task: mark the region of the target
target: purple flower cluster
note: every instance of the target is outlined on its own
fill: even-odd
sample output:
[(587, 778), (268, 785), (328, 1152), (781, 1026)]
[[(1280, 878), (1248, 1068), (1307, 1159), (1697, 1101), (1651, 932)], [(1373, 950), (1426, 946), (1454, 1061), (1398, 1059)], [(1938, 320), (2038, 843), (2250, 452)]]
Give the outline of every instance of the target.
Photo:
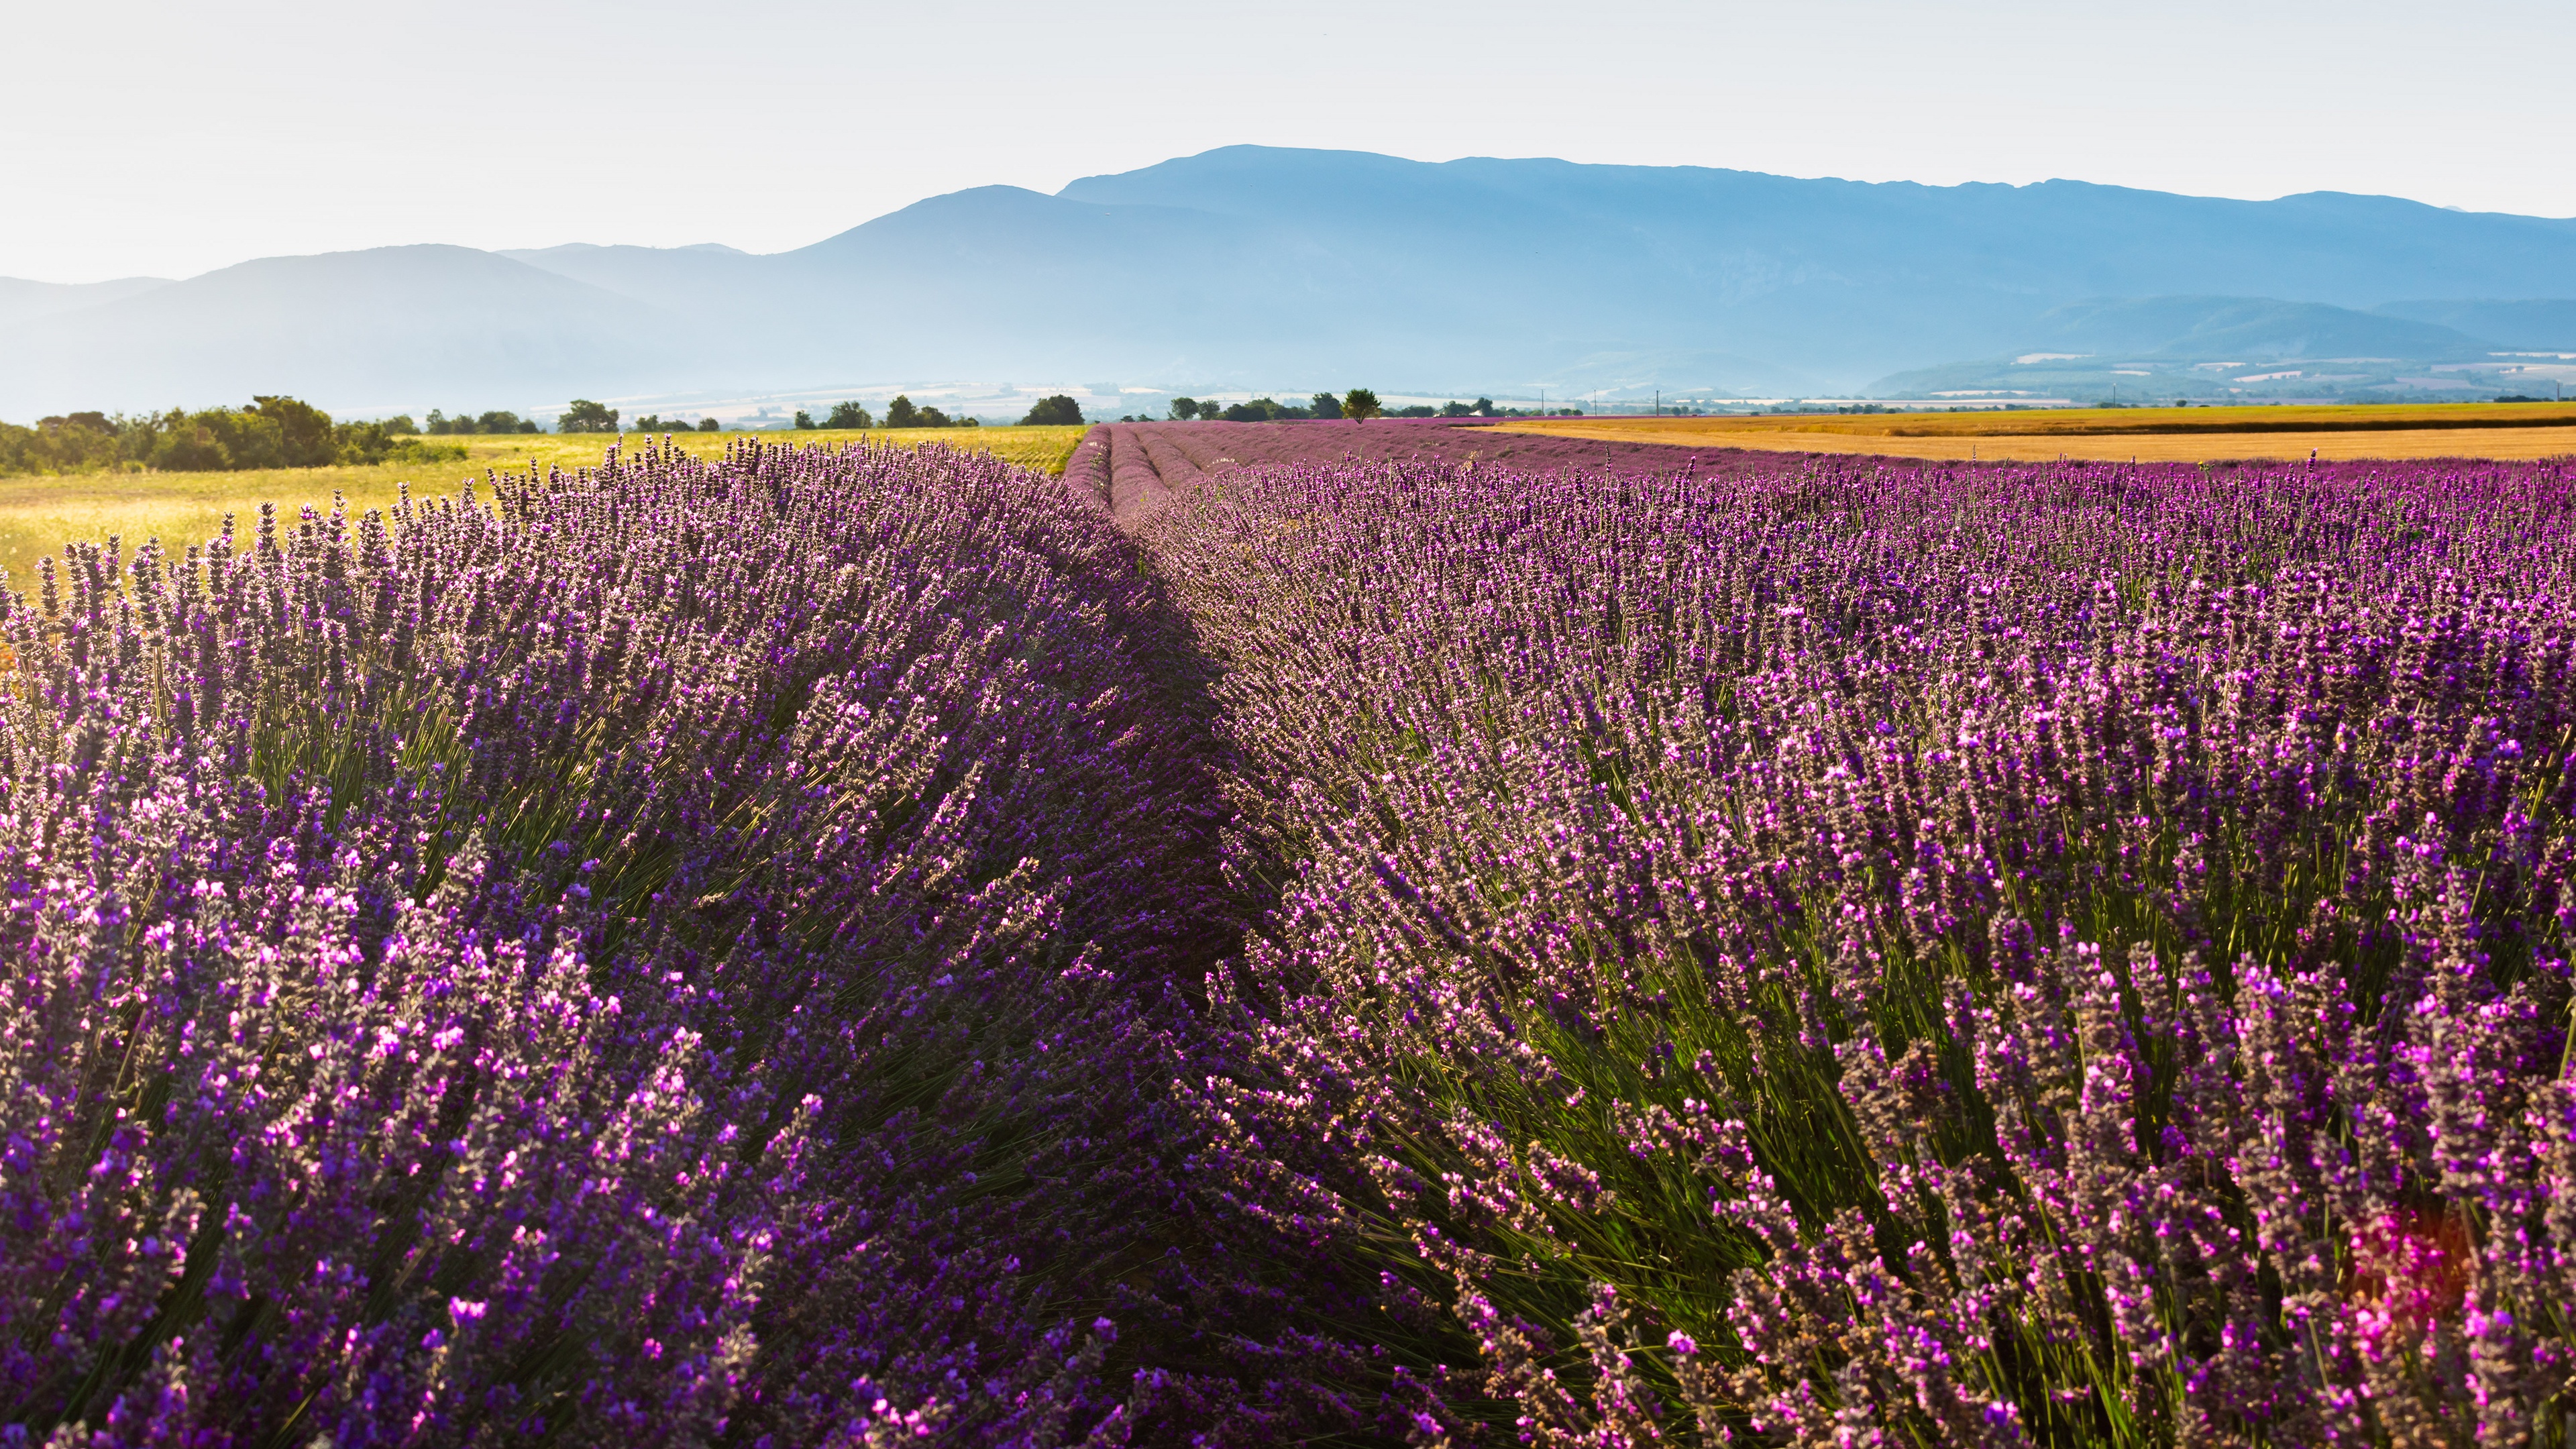
[(2576, 910), (2576, 479), (2560, 466), (2371, 465), (2310, 469), (1896, 466), (1855, 459), (1720, 476), (1532, 475), (1472, 463), (1288, 464), (1227, 470), (1168, 504), (1146, 534), (1211, 659), (1239, 821), (1229, 865), (1278, 905), (1209, 992), (1226, 1068), (1188, 1084), (1207, 1125), (1201, 1182), (1284, 1245), (1377, 1277), (1377, 1343), (1395, 1360), (1459, 1368), (1413, 1434), (1547, 1443), (2509, 1444), (2554, 1439), (2576, 1365), (2576, 1082), (2570, 1078), (2570, 957)]
[(880, 1443), (939, 1434), (1033, 1444), (1123, 1435), (1158, 1403), (1218, 1401), (1223, 1385), (1121, 1368), (1118, 1322), (1170, 1239), (1181, 1188), (1167, 1169), (1175, 969), (1208, 958), (1216, 827), (1193, 738), (1159, 696), (1153, 590), (1129, 541), (1055, 482), (947, 450), (792, 451), (741, 444), (711, 464), (648, 447), (575, 474), (506, 477), (385, 516), (306, 513), (185, 550), (72, 547), (0, 611), (14, 666), (0, 719), (0, 1439), (61, 1444)]

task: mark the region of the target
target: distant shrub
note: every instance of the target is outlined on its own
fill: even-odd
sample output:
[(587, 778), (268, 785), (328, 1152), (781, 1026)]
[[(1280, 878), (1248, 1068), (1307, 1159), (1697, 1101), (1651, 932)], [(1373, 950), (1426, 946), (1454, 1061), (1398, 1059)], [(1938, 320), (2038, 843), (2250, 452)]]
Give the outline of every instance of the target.
[(562, 433), (594, 433), (613, 432), (617, 430), (618, 410), (588, 399), (573, 399), (557, 421), (557, 430)]
[(817, 424), (809, 412), (802, 410), (798, 410), (793, 414), (792, 427), (797, 430), (813, 430), (817, 428)]
[(711, 416), (701, 418), (697, 426), (698, 430), (704, 432), (715, 432), (720, 430), (720, 425), (717, 419)]
[(922, 426), (920, 411), (906, 395), (899, 394), (888, 404), (884, 424), (888, 428), (908, 428)]
[(90, 411), (47, 417), (32, 428), (0, 424), (0, 473), (77, 474), (124, 467), (193, 472), (437, 460), (465, 456), (461, 448), (419, 444), (419, 429), (407, 415), (379, 421), (335, 423), (328, 413), (292, 397), (267, 394), (245, 408), (176, 409), (130, 417)]
[[(1257, 397), (1247, 402), (1226, 407), (1221, 414), (1224, 420), (1240, 422), (1265, 422), (1306, 419), (1312, 415), (1307, 408), (1281, 404), (1271, 398)], [(1206, 416), (1206, 405), (1202, 404), (1202, 416)]]
[(15, 474), (38, 473), (52, 474), (94, 471), (116, 466), (136, 456), (128, 445), (129, 422), (92, 411), (43, 418), (33, 428), (0, 423), (0, 471)]
[(834, 429), (865, 429), (873, 426), (873, 419), (868, 409), (856, 400), (845, 400), (835, 404), (823, 426)]
[(1364, 420), (1379, 415), (1383, 410), (1381, 402), (1373, 390), (1365, 388), (1352, 388), (1347, 391), (1342, 400), (1343, 415), (1354, 420)]
[(1174, 398), (1169, 406), (1168, 416), (1173, 420), (1191, 420), (1197, 418), (1199, 405), (1195, 399), (1186, 396)]
[(1338, 419), (1344, 416), (1341, 400), (1329, 392), (1318, 392), (1312, 396), (1309, 408), (1310, 416), (1317, 419)]
[(1057, 394), (1040, 399), (1021, 420), (1022, 425), (1082, 425), (1084, 419), (1078, 402), (1069, 395)]
[[(537, 423), (506, 410), (487, 411), (478, 416), (462, 413), (450, 418), (434, 408), (427, 416), (426, 426), (418, 430), (431, 435), (532, 434), (542, 431)], [(607, 410), (612, 431), (616, 414), (615, 410)]]

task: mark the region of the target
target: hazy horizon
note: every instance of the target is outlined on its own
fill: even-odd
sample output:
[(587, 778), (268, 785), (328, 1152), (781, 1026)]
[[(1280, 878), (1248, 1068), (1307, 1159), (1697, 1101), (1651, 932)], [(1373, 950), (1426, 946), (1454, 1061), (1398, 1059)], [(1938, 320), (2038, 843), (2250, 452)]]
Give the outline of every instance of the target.
[[(773, 250), (761, 251), (707, 238), (696, 242), (646, 243), (616, 237), (587, 235), (537, 243), (475, 247), (501, 255), (536, 253), (583, 247), (602, 248), (636, 246), (659, 250), (721, 249), (752, 256), (775, 256), (809, 247), (928, 200), (993, 185), (1008, 185), (1012, 183), (977, 182), (908, 201), (879, 214), (852, 219), (849, 223), (814, 236), (785, 243)], [(154, 280), (177, 281), (272, 257), (314, 256), (416, 245), (471, 245), (432, 238), (407, 241), (390, 241), (364, 246), (300, 252), (293, 251), (265, 253), (222, 260), (193, 273), (127, 273), (112, 277), (56, 277), (0, 272), (0, 280), (30, 281), (52, 285), (87, 286), (113, 282)], [(1735, 167), (1696, 167), (1685, 162), (1643, 169), (1692, 169), (1730, 171), (1795, 180), (1856, 181), (1866, 185), (1913, 185), (1945, 190), (1984, 185), (2018, 188), (2068, 181), (2100, 186), (2121, 185), (2083, 176), (2050, 177), (2026, 182), (1994, 182), (1990, 181), (1926, 182), (1903, 178), (1878, 180), (1832, 175), (1800, 176)], [(2236, 198), (2207, 193), (2165, 191), (2161, 194), (2197, 199), (2281, 200), (2304, 195), (2350, 195), (2436, 205), (2419, 197), (2398, 196), (2392, 193), (2342, 192), (2319, 188), (2267, 197)], [(1564, 157), (1492, 157), (1477, 155), (1442, 158), (1407, 157), (1395, 152), (1370, 153), (1431, 164), (1462, 160), (1566, 161)], [(2538, 220), (2576, 220), (2576, 215), (2562, 217), (2523, 212), (2487, 211), (2480, 214), (2523, 217)], [(1097, 173), (1068, 179), (1064, 187), (1036, 194), (1055, 195), (1083, 181), (1100, 179), (1117, 173)], [(2441, 209), (2468, 214), (2475, 209), (2446, 205)], [(1612, 163), (1570, 163), (1574, 164), (1633, 165), (1634, 163)]]
[(2561, 7), (2178, 3), (2149, 14), (2000, 2), (1939, 8), (1854, 0), (1802, 7), (1642, 4), (1602, 21), (1535, 4), (1312, 6), (1286, 17), (1156, 3), (1089, 13), (1003, 0), (962, 16), (905, 7), (772, 0), (709, 16), (675, 3), (332, 7), (292, 0), (245, 14), (134, 0), (27, 12), (12, 21), (24, 54), (71, 62), (31, 66), (0, 97), (0, 136), (22, 168), (0, 228), (0, 275), (54, 283), (195, 275), (251, 259), (436, 241), (496, 251), (585, 243), (790, 250), (961, 187), (1004, 183), (1051, 195), (1073, 181), (1237, 143), (1369, 151), (1421, 160), (1546, 156), (1585, 164), (1692, 165), (1804, 178), (2018, 185), (2058, 178), (2208, 197), (2258, 199), (2330, 190), (2522, 216), (2576, 217), (2576, 171), (2530, 164), (2576, 122), (2576, 103), (2552, 73), (2576, 39), (2576, 13)]

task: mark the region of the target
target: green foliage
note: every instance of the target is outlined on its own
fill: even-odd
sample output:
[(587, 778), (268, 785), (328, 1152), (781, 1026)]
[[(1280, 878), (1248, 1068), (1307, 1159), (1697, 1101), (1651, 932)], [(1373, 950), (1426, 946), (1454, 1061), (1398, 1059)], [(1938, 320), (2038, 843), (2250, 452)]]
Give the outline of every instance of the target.
[(1193, 398), (1184, 396), (1174, 398), (1169, 406), (1168, 417), (1173, 420), (1192, 420), (1198, 417), (1200, 404)]
[(716, 418), (710, 416), (701, 418), (697, 429), (702, 432), (713, 432), (720, 431), (720, 424)]
[(293, 467), (319, 466), (337, 461), (338, 451), (330, 415), (299, 400), (279, 395), (258, 395), (248, 412), (276, 424), (281, 465)]
[(1330, 392), (1318, 392), (1312, 396), (1308, 410), (1311, 417), (1318, 419), (1338, 419), (1344, 416), (1342, 401)]
[[(388, 462), (425, 462), (459, 460), (466, 456), (464, 445), (422, 442), (406, 417), (378, 421), (342, 423), (332, 426), (333, 461), (342, 464), (374, 464)], [(403, 424), (403, 430), (396, 430), (395, 423)]]
[(617, 431), (618, 410), (589, 399), (573, 399), (558, 420), (556, 429), (562, 433), (603, 433)]
[(882, 426), (889, 428), (927, 428), (976, 427), (982, 425), (978, 418), (952, 419), (936, 406), (918, 407), (905, 395), (899, 395), (888, 404)]
[(874, 426), (874, 421), (868, 409), (856, 400), (844, 400), (834, 405), (824, 425), (833, 429), (865, 429)]
[(1464, 402), (1452, 400), (1443, 405), (1439, 410), (1438, 415), (1447, 418), (1461, 418), (1474, 415), (1474, 406)]
[(463, 458), (462, 447), (421, 444), (413, 421), (406, 415), (380, 421), (336, 423), (328, 413), (292, 397), (262, 394), (247, 408), (179, 409), (130, 417), (90, 411), (45, 418), (32, 428), (0, 423), (0, 474), (56, 474), (145, 469), (174, 472), (205, 472)]
[[(450, 419), (434, 408), (429, 414), (425, 432), (431, 435), (516, 434), (532, 434), (542, 431), (537, 423), (508, 411), (488, 411), (477, 417), (462, 413)], [(616, 414), (614, 410), (607, 411), (612, 431)]]
[(1069, 395), (1058, 394), (1046, 397), (1036, 402), (1021, 420), (1021, 425), (1080, 425), (1085, 421), (1078, 402)]
[(1498, 415), (1495, 403), (1490, 397), (1479, 396), (1474, 403), (1474, 412), (1477, 416), (1490, 418)]
[[(1311, 416), (1309, 409), (1291, 405), (1284, 405), (1266, 397), (1257, 397), (1247, 402), (1226, 407), (1221, 414), (1224, 420), (1240, 422), (1267, 422), (1305, 419)], [(1202, 416), (1208, 416), (1207, 408), (1212, 405), (1202, 404)]]
[(1382, 414), (1383, 408), (1380, 400), (1373, 390), (1366, 388), (1352, 388), (1347, 391), (1342, 400), (1342, 415), (1353, 420), (1365, 420)]
[(0, 423), (0, 472), (57, 474), (97, 471), (139, 462), (134, 423), (95, 412), (83, 412), (44, 418), (32, 428)]
[(797, 430), (815, 430), (818, 426), (810, 413), (804, 410), (797, 410), (793, 416), (792, 427)]

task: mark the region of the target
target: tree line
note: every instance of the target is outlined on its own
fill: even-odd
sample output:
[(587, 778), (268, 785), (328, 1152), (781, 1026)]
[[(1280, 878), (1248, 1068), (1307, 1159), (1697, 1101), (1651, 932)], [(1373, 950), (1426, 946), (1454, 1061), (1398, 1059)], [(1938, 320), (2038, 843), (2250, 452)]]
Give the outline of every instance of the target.
[[(798, 429), (867, 429), (880, 426), (890, 429), (982, 427), (981, 419), (971, 416), (953, 417), (934, 405), (917, 405), (900, 393), (888, 403), (881, 423), (864, 404), (854, 401), (836, 402), (828, 416), (819, 422), (802, 409), (794, 414), (793, 426)], [(1077, 399), (1059, 393), (1037, 401), (1020, 421), (1021, 426), (1081, 425), (1084, 421)]]
[(449, 460), (464, 457), (462, 446), (420, 443), (418, 426), (407, 415), (376, 421), (336, 422), (328, 413), (292, 397), (261, 395), (245, 407), (120, 414), (84, 410), (40, 419), (33, 427), (0, 422), (0, 474), (154, 470), (188, 472)]
[[(1504, 415), (1489, 397), (1479, 397), (1472, 403), (1451, 401), (1438, 408), (1425, 404), (1389, 409), (1370, 388), (1354, 388), (1339, 397), (1329, 392), (1317, 392), (1303, 405), (1283, 404), (1269, 397), (1257, 397), (1244, 402), (1230, 404), (1177, 396), (1169, 405), (1168, 415), (1171, 420), (1220, 420), (1232, 422), (1268, 422), (1316, 419), (1365, 420), (1372, 417), (1424, 418)], [(1139, 417), (1128, 420), (1149, 421)]]

